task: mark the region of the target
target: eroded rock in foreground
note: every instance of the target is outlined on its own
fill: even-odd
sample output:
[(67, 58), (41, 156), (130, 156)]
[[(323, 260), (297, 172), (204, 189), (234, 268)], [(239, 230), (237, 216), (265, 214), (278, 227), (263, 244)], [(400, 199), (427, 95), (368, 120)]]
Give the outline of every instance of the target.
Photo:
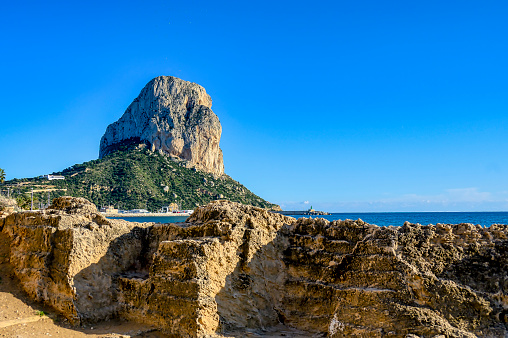
[(86, 200), (55, 200), (52, 211), (15, 213), (0, 220), (0, 226), (11, 238), (10, 260), (23, 287), (33, 298), (47, 303), (76, 323), (120, 317), (155, 325), (170, 335), (185, 337), (234, 335), (250, 330), (262, 335), (276, 334), (337, 337), (364, 336), (406, 337), (411, 334), (424, 337), (443, 335), (447, 337), (502, 337), (507, 335), (508, 293), (508, 225), (496, 225), (486, 228), (469, 224), (424, 226), (406, 223), (403, 227), (379, 227), (358, 221), (327, 221), (323, 219), (294, 219), (237, 203), (218, 201), (197, 209), (187, 222), (178, 224), (140, 224), (104, 219)]

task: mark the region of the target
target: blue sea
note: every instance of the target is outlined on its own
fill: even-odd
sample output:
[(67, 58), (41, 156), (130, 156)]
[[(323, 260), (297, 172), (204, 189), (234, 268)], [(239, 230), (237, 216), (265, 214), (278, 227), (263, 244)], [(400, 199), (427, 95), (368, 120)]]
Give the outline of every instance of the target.
[[(376, 213), (333, 213), (332, 215), (318, 216), (312, 216), (312, 218), (318, 217), (322, 217), (328, 220), (339, 220), (352, 219), (354, 220), (361, 219), (365, 222), (382, 226), (387, 226), (392, 225), (397, 226), (401, 226), (407, 221), (411, 223), (419, 223), (423, 225), (442, 223), (445, 224), (453, 224), (466, 223), (479, 224), (483, 226), (489, 226), (493, 224), (508, 224), (508, 212), (378, 212)], [(297, 216), (300, 217), (310, 217), (308, 216)]]
[[(449, 224), (467, 223), (478, 224), (485, 226), (489, 226), (493, 224), (508, 224), (508, 212), (379, 212), (375, 213), (334, 213), (330, 215), (320, 216), (308, 216), (296, 215), (291, 217), (299, 218), (302, 217), (312, 218), (321, 217), (331, 221), (338, 220), (352, 219), (354, 220), (361, 219), (367, 223), (374, 224), (381, 226), (387, 226), (391, 225), (398, 226), (402, 226), (407, 220), (411, 223), (419, 223), (423, 225), (440, 223)], [(183, 216), (176, 216), (172, 217), (129, 217), (123, 219), (134, 222), (149, 222), (170, 223), (181, 222), (185, 221), (187, 217)]]

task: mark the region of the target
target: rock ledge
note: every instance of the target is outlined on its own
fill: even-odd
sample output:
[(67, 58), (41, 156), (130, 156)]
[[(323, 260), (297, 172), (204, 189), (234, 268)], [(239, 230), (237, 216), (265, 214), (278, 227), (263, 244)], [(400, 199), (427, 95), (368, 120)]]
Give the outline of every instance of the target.
[(502, 337), (508, 335), (508, 225), (494, 225), (488, 228), (467, 224), (425, 226), (407, 223), (401, 227), (379, 227), (362, 222), (349, 220), (329, 222), (323, 219), (295, 219), (257, 208), (226, 201), (216, 201), (197, 209), (185, 223), (171, 224), (136, 223), (103, 219), (82, 199), (57, 199), (49, 211), (13, 213), (0, 220), (0, 228), (11, 237), (10, 260), (21, 285), (32, 298), (47, 303), (76, 324), (119, 317), (154, 325), (171, 336), (187, 337), (238, 336), (248, 331), (263, 335), (351, 337), (379, 336), (396, 337)]

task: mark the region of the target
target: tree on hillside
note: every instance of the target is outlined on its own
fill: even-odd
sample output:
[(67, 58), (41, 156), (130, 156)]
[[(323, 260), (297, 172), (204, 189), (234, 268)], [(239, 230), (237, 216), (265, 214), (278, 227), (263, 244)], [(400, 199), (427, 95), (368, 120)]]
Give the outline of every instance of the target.
[(5, 173), (4, 169), (1, 169), (0, 167), (0, 183), (4, 183), (5, 181)]
[(30, 197), (29, 197), (24, 194), (21, 194), (16, 197), (16, 201), (19, 207), (26, 210), (29, 210), (31, 205), (31, 201)]

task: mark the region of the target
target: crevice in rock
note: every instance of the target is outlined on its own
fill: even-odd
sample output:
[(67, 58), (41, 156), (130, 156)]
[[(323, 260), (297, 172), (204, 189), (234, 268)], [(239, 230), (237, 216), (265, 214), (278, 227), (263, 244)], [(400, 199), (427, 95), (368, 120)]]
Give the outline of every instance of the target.
[(3, 232), (11, 238), (10, 262), (23, 287), (32, 298), (46, 302), (75, 323), (102, 320), (118, 316), (155, 325), (170, 335), (192, 337), (212, 337), (219, 334), (236, 336), (241, 330), (260, 335), (283, 332), (293, 336), (398, 336), (416, 335), (428, 337), (439, 335), (454, 337), (505, 336), (508, 331), (508, 296), (506, 292), (508, 269), (508, 224), (483, 228), (465, 224), (428, 226), (406, 224), (402, 227), (380, 228), (357, 221), (296, 220), (260, 209), (225, 201), (218, 201), (197, 209), (187, 224), (135, 224), (123, 221), (112, 221), (106, 226), (98, 226), (94, 208), (80, 200), (58, 200), (61, 208), (47, 213), (20, 213), (5, 217)]

